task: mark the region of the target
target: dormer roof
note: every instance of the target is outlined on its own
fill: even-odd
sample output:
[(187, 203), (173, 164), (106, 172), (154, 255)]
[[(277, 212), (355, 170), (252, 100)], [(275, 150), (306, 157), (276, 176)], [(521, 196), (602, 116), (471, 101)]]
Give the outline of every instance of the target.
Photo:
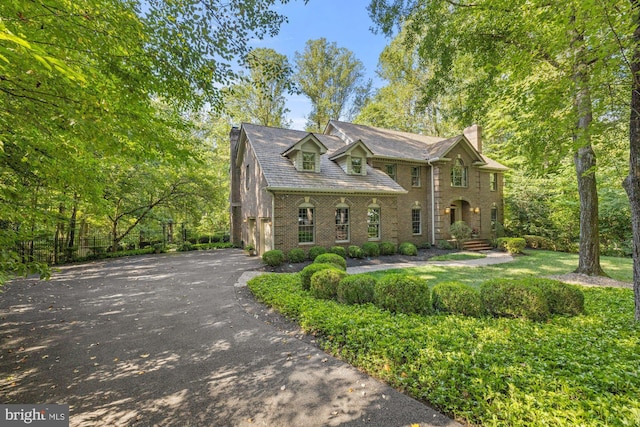
[(298, 151), (302, 150), (302, 146), (306, 144), (307, 142), (311, 142), (315, 144), (319, 150), (320, 154), (325, 154), (328, 150), (326, 146), (312, 133), (308, 133), (304, 137), (287, 148), (282, 154), (284, 157), (289, 157), (293, 154), (297, 153)]
[(334, 152), (329, 158), (330, 160), (334, 161), (346, 156), (350, 155), (355, 148), (360, 147), (365, 151), (367, 158), (372, 157), (374, 153), (360, 140), (358, 140), (349, 144)]

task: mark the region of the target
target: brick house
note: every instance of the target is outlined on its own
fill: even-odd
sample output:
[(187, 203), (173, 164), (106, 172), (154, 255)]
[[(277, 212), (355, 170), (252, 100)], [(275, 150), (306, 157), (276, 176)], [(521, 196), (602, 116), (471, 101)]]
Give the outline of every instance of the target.
[(384, 129), (331, 120), (322, 134), (247, 124), (231, 130), (231, 238), (233, 243), (240, 245), (252, 244), (260, 254), (271, 249), (287, 250), (298, 248), (361, 245), (367, 241), (422, 244), (450, 238), (449, 225), (456, 221), (465, 221), (481, 239), (492, 238), (496, 223), (503, 223), (503, 175), (507, 168), (482, 154), (481, 127), (474, 125), (466, 129), (463, 134), (447, 139)]

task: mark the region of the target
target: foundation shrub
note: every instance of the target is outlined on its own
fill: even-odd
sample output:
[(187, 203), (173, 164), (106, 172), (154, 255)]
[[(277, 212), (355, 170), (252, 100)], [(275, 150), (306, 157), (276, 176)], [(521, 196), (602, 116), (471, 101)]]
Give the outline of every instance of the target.
[(379, 244), (380, 254), (383, 255), (393, 255), (397, 253), (396, 245), (390, 242), (382, 242)]
[(338, 246), (334, 246), (330, 248), (330, 253), (336, 254), (342, 257), (342, 258), (346, 258), (347, 254), (346, 250), (344, 247)]
[(419, 277), (402, 274), (389, 274), (380, 279), (376, 284), (374, 290), (374, 301), (377, 306), (395, 313), (418, 314), (429, 314), (431, 305), (430, 302), (430, 292), (427, 282)]
[(365, 242), (361, 247), (366, 257), (378, 257), (380, 254), (380, 249), (379, 245), (373, 242)]
[(501, 317), (524, 318), (537, 321), (543, 321), (548, 319), (550, 315), (549, 307), (544, 294), (541, 289), (534, 285), (521, 281), (517, 281), (506, 279), (492, 279), (481, 284), (480, 289), (480, 294), (483, 305), (488, 313), (496, 317)]
[(417, 247), (413, 244), (409, 242), (405, 242), (401, 244), (400, 245), (398, 251), (400, 254), (410, 256), (417, 256), (418, 250), (417, 252)]
[(338, 287), (341, 281), (347, 276), (346, 272), (333, 268), (319, 270), (311, 276), (310, 291), (313, 296), (320, 299), (336, 299)]
[(348, 247), (348, 253), (350, 258), (354, 258), (361, 259), (365, 257), (364, 251), (358, 246), (354, 245), (352, 245)]
[(465, 316), (479, 317), (485, 312), (483, 306), (480, 294), (477, 290), (467, 285), (460, 282), (441, 282), (434, 286), (432, 292), (432, 305), (435, 311), (446, 313), (466, 315)]
[(306, 256), (305, 251), (299, 248), (295, 248), (290, 250), (287, 254), (287, 258), (289, 262), (294, 263), (300, 263), (305, 261), (306, 260)]
[(337, 254), (333, 253), (327, 253), (316, 256), (314, 263), (332, 264), (341, 269), (346, 271), (346, 262), (345, 258)]
[(317, 272), (326, 269), (331, 269), (329, 268), (338, 269), (334, 264), (328, 264), (314, 263), (305, 267), (301, 270), (299, 274), (301, 281), (302, 288), (306, 290), (310, 290), (311, 281), (311, 277)]
[(262, 261), (266, 264), (270, 266), (275, 267), (282, 265), (284, 263), (285, 259), (284, 253), (280, 250), (271, 250), (264, 253), (262, 257)]
[(318, 246), (314, 246), (309, 249), (309, 260), (314, 261), (317, 256), (326, 253), (327, 251), (324, 247)]
[(338, 286), (337, 293), (337, 298), (339, 302), (346, 304), (362, 304), (369, 303), (374, 301), (374, 295), (375, 285), (377, 281), (373, 276), (366, 274), (356, 274), (352, 275), (349, 275), (342, 279)]

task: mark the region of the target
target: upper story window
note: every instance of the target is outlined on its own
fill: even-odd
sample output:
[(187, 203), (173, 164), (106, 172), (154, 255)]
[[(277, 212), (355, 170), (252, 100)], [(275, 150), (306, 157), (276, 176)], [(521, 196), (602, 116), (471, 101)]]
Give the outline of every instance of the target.
[(451, 171), (451, 186), (456, 187), (468, 187), (468, 168), (464, 164), (461, 158), (457, 158), (455, 161)]
[(315, 171), (316, 167), (316, 153), (307, 152), (303, 152), (302, 155), (302, 169), (305, 171)]
[(302, 205), (304, 206), (298, 208), (298, 243), (313, 243), (315, 234), (315, 211), (314, 207), (310, 206), (306, 206)]
[(363, 159), (360, 157), (351, 157), (351, 169), (353, 174), (357, 174), (358, 175), (362, 174), (363, 163)]
[(412, 187), (419, 187), (421, 186), (421, 182), (420, 167), (412, 167), (411, 170), (411, 183)]
[(385, 171), (387, 175), (395, 181), (396, 179), (396, 165), (394, 164), (386, 164), (385, 167)]
[(498, 182), (497, 173), (490, 173), (489, 178), (490, 176), (490, 191), (497, 191)]

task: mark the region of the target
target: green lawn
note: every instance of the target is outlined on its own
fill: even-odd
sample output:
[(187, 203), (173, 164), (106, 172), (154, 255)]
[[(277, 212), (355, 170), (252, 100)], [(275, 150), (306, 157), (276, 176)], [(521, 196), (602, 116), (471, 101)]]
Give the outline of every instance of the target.
[(486, 258), (485, 254), (474, 252), (456, 252), (450, 254), (442, 255), (433, 257), (428, 260), (433, 261), (451, 261), (466, 260), (475, 259)]
[[(473, 318), (449, 315), (393, 315), (372, 305), (348, 306), (332, 301), (318, 300), (302, 289), (297, 274), (269, 274), (254, 279), (248, 284), (257, 298), (299, 322), (304, 329), (319, 336), (321, 345), (329, 352), (417, 398), (464, 422), (487, 426), (639, 426), (640, 419), (640, 327), (633, 322), (633, 292), (627, 289), (584, 288), (586, 314), (575, 317), (553, 317), (550, 321), (542, 323), (518, 319), (492, 318)], [(459, 280), (476, 285), (488, 278), (567, 273), (575, 268), (576, 256), (559, 253), (532, 251), (509, 264), (478, 268), (426, 267), (408, 270), (425, 278), (432, 284), (444, 280)], [(602, 263), (609, 274), (620, 281), (630, 277), (631, 261), (607, 258)]]

